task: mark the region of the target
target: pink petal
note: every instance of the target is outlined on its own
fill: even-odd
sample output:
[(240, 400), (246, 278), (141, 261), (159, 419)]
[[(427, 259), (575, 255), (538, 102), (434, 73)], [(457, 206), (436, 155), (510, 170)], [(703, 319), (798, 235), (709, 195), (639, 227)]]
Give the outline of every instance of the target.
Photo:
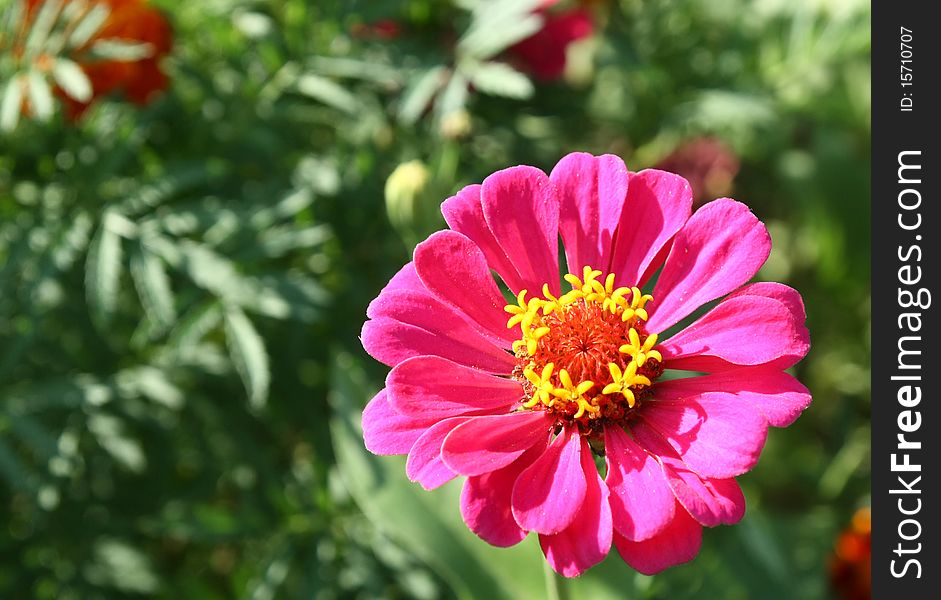
[(677, 504), (674, 518), (658, 535), (643, 541), (632, 541), (615, 533), (614, 544), (623, 560), (642, 574), (653, 575), (673, 566), (688, 562), (697, 556), (701, 546), (702, 536), (702, 526), (693, 519), (682, 506)]
[(687, 181), (678, 175), (653, 169), (648, 169), (630, 175), (628, 193), (616, 235), (611, 263), (611, 272), (616, 273), (616, 283), (620, 286), (642, 286), (662, 261), (670, 242), (690, 216), (692, 203), (692, 191)]
[(493, 546), (508, 547), (517, 544), (525, 538), (528, 532), (520, 528), (513, 516), (511, 508), (511, 498), (513, 485), (520, 473), (545, 451), (545, 446), (540, 444), (528, 450), (519, 458), (508, 466), (480, 476), (468, 477), (463, 488), (461, 498), (461, 512), (465, 522), (471, 531)]
[(795, 321), (794, 316), (785, 304), (775, 299), (753, 295), (740, 295), (727, 298), (692, 324), (669, 339), (660, 346), (666, 368), (699, 371), (727, 370), (737, 365), (747, 366), (767, 364), (788, 356), (803, 356), (809, 348), (805, 326)]
[(791, 313), (795, 315), (795, 319), (803, 324), (806, 320), (807, 316), (803, 301), (798, 291), (784, 284), (775, 282), (758, 282), (741, 287), (728, 297), (734, 297), (746, 295), (765, 297), (775, 299), (787, 305)]
[[(521, 473), (513, 488), (512, 503), (514, 517), (521, 528), (545, 534), (558, 533), (570, 525), (575, 517), (586, 495), (586, 477), (581, 464), (583, 440), (575, 428), (565, 427), (542, 455), (531, 466)], [(586, 444), (583, 450), (590, 452)]]
[(394, 367), (388, 375), (386, 382), (390, 404), (402, 414), (433, 420), (468, 414), (488, 414), (506, 411), (523, 397), (522, 385), (515, 380), (493, 376), (477, 369), (464, 366), (440, 357), (430, 356), (419, 356), (407, 359)]
[(433, 234), (414, 249), (414, 261), (417, 274), (429, 292), (456, 312), (461, 313), (477, 324), (485, 335), (508, 347), (519, 336), (506, 327), (508, 315), (503, 310), (507, 303), (491, 275), (484, 254), (472, 240), (457, 232), (445, 230)]
[(743, 517), (745, 509), (745, 499), (734, 478), (724, 479), (705, 478), (692, 471), (677, 455), (669, 443), (642, 421), (635, 421), (632, 427), (636, 440), (650, 452), (657, 456), (667, 480), (680, 504), (702, 525), (712, 527), (721, 524), (734, 524)]
[(440, 486), (454, 478), (456, 474), (445, 465), (441, 458), (441, 450), (442, 444), (447, 435), (456, 427), (468, 421), (471, 417), (456, 417), (440, 421), (425, 431), (415, 443), (409, 452), (406, 464), (406, 475), (411, 481), (420, 483), (423, 488), (430, 490)]
[(413, 266), (410, 262), (401, 270), (369, 305), (366, 315), (372, 319), (364, 324), (361, 338), (366, 351), (380, 362), (392, 366), (410, 357), (422, 355), (441, 356), (467, 366), (471, 366), (495, 373), (511, 373), (516, 361), (511, 354), (494, 344), (457, 313), (437, 299), (422, 286)]
[(575, 517), (566, 529), (554, 535), (539, 535), (540, 545), (550, 566), (558, 573), (566, 577), (575, 577), (602, 561), (610, 551), (613, 535), (612, 514), (609, 502), (609, 491), (598, 473), (587, 442), (583, 438), (579, 441), (582, 446), (580, 463), (583, 477), (586, 481), (586, 491), (583, 502), (575, 511)]
[(658, 398), (679, 399), (711, 392), (712, 396), (726, 395), (726, 402), (745, 402), (754, 405), (764, 416), (770, 425), (777, 427), (789, 426), (811, 402), (811, 396), (809, 390), (789, 374), (779, 371), (774, 367), (760, 366), (742, 368), (696, 377), (677, 379), (657, 383), (655, 389)]
[(417, 294), (428, 294), (418, 275), (413, 262), (409, 262), (404, 265), (390, 280), (380, 293), (368, 306), (366, 313), (368, 318), (375, 318), (377, 311), (381, 312), (386, 303), (382, 301), (383, 294), (396, 290), (400, 290), (411, 291)]
[(520, 284), (534, 294), (547, 282), (552, 293), (560, 294), (558, 255), (558, 236), (559, 204), (553, 185), (543, 172), (533, 167), (519, 166), (498, 171), (486, 178), (482, 185), (482, 203), (485, 219), (495, 238), (520, 275)]
[(726, 394), (707, 393), (696, 396), (689, 396), (682, 399), (670, 400), (658, 395), (656, 400), (647, 404), (641, 412), (641, 418), (669, 442), (688, 466), (703, 477), (724, 478), (733, 477), (748, 471), (757, 463), (767, 435), (767, 421), (755, 405), (738, 401), (729, 402)]
[(365, 445), (367, 449), (375, 454), (384, 455), (407, 454), (415, 442), (434, 421), (405, 416), (397, 412), (389, 405), (387, 390), (381, 390), (367, 405), (363, 412), (362, 423)]
[(504, 415), (475, 417), (458, 427), (446, 438), (442, 448), (442, 457), (446, 465), (456, 473), (469, 476), (480, 475), (502, 468), (514, 461), (528, 449), (546, 440), (553, 420), (543, 411), (521, 411)]
[(628, 188), (628, 171), (622, 160), (618, 156), (608, 155), (597, 157), (587, 153), (571, 153), (561, 159), (550, 174), (550, 179), (555, 185), (560, 199), (560, 216), (559, 227), (564, 243), (569, 273), (581, 274), (584, 266), (606, 270), (609, 263), (614, 232), (617, 227)]
[(605, 482), (611, 493), (610, 500), (615, 529), (627, 538), (635, 541), (648, 539), (660, 532), (673, 518), (675, 499), (658, 462), (632, 440), (624, 430), (616, 426), (607, 426), (605, 430), (605, 448), (607, 471)]
[(389, 366), (393, 366), (411, 357), (425, 355), (438, 355), (462, 364), (494, 373), (510, 373), (515, 365), (512, 356), (480, 338), (475, 339), (476, 333), (460, 319), (441, 312), (437, 329), (428, 329), (391, 318), (377, 318), (364, 323), (361, 338), (364, 348), (375, 359)]
[(481, 199), (481, 185), (476, 184), (465, 187), (454, 196), (442, 203), (441, 210), (446, 222), (451, 229), (467, 236), (482, 250), (491, 269), (497, 272), (508, 287), (516, 292), (524, 288), (518, 272), (494, 236), (485, 219)]
[(771, 250), (771, 240), (765, 227), (749, 210), (745, 205), (730, 199), (724, 198), (707, 203), (694, 214), (677, 234), (653, 292), (654, 301), (651, 306), (647, 330), (661, 333), (706, 303), (734, 290), (749, 280), (766, 260)]
[(770, 298), (781, 302), (786, 306), (792, 317), (797, 335), (802, 342), (793, 353), (787, 354), (769, 363), (781, 370), (791, 367), (804, 357), (810, 346), (810, 335), (805, 324), (807, 317), (805, 308), (800, 293), (786, 285), (774, 282), (759, 282), (747, 285), (730, 295), (732, 297), (747, 295)]

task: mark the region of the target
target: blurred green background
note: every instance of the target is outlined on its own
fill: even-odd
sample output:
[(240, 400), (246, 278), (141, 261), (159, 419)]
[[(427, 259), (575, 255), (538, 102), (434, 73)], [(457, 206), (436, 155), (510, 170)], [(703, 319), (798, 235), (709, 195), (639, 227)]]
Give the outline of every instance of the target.
[[(25, 114), (0, 139), (0, 598), (541, 598), (544, 593), (538, 546), (532, 539), (509, 551), (491, 548), (463, 527), (456, 502), (460, 481), (430, 493), (406, 481), (402, 459), (373, 457), (363, 449), (358, 415), (388, 370), (365, 355), (357, 339), (367, 304), (409, 256), (414, 243), (443, 225), (436, 208), (449, 194), (506, 166), (529, 163), (548, 171), (562, 155), (575, 150), (619, 154), (632, 170), (670, 164), (704, 189), (743, 200), (769, 226), (775, 249), (758, 278), (785, 282), (803, 293), (814, 347), (795, 373), (814, 392), (814, 404), (791, 428), (772, 431), (758, 468), (740, 478), (749, 506), (742, 524), (705, 531), (702, 554), (692, 563), (649, 578), (634, 573), (615, 556), (565, 588), (573, 598), (831, 598), (827, 569), (835, 537), (858, 507), (869, 504), (869, 173), (870, 169), (869, 6), (864, 0), (621, 0), (559, 3), (552, 11), (586, 10), (595, 34), (570, 46), (563, 76), (532, 78), (510, 48), (542, 26), (531, 14), (538, 3), (473, 0), (207, 0), (195, 2), (154, 1), (173, 26), (173, 48), (164, 63), (169, 89), (143, 108), (112, 97), (95, 103), (80, 120)], [(14, 76), (9, 61), (0, 60), (0, 86)]]

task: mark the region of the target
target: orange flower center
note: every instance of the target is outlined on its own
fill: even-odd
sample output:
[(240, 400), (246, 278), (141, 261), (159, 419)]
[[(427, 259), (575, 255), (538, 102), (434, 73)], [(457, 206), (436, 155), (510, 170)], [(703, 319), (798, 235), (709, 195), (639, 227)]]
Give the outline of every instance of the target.
[(507, 327), (519, 327), (521, 336), (512, 346), (519, 362), (513, 373), (523, 384), (525, 395), (522, 407), (532, 410), (543, 410), (556, 416), (560, 422), (576, 423), (584, 434), (591, 434), (606, 422), (622, 423), (629, 419), (662, 371), (662, 355), (656, 350), (657, 334), (647, 332), (644, 326), (648, 316), (645, 305), (654, 299), (634, 287), (615, 287), (613, 273), (600, 280), (602, 272), (585, 267), (582, 278), (569, 274), (564, 279), (572, 285), (572, 290), (557, 298), (551, 294), (547, 284), (542, 288), (543, 297), (526, 299), (527, 290), (520, 291), (516, 303), (504, 308), (511, 315)]

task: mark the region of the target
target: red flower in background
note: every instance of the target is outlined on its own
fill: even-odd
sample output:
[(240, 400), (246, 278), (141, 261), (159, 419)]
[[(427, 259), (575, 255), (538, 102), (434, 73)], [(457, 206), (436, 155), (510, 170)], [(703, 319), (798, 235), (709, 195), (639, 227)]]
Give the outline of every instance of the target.
[(565, 71), (567, 49), (571, 43), (590, 36), (594, 31), (594, 23), (589, 13), (581, 8), (551, 13), (547, 9), (556, 4), (558, 0), (547, 0), (537, 12), (544, 18), (544, 25), (538, 32), (511, 47), (508, 52), (520, 68), (545, 82), (560, 78)]
[[(169, 81), (160, 67), (160, 60), (170, 52), (172, 44), (172, 33), (170, 25), (160, 11), (148, 5), (147, 0), (94, 0), (81, 15), (85, 14), (96, 4), (106, 5), (110, 12), (103, 26), (82, 47), (74, 49), (71, 58), (79, 64), (91, 83), (92, 97), (86, 102), (80, 102), (59, 91), (66, 104), (68, 117), (77, 119), (98, 98), (114, 93), (120, 93), (136, 104), (143, 105), (150, 101), (156, 93), (166, 89)], [(131, 60), (102, 59), (98, 60), (87, 57), (87, 51), (94, 43), (103, 40), (150, 44), (150, 53), (146, 58)], [(27, 26), (31, 25), (33, 20), (46, 0), (27, 0)]]
[[(594, 22), (590, 12), (584, 8), (550, 11), (552, 7), (558, 4), (559, 0), (546, 0), (533, 12), (543, 18), (543, 24), (540, 30), (507, 49), (507, 58), (519, 68), (540, 80), (549, 81), (556, 80), (564, 74), (568, 48), (571, 43), (591, 36), (594, 32)], [(405, 30), (404, 25), (395, 19), (386, 18), (370, 22), (354, 24), (350, 29), (350, 34), (356, 39), (390, 41), (400, 38)], [(453, 49), (454, 39), (448, 34), (445, 43)], [(587, 0), (582, 0), (582, 4), (592, 4)]]
[(685, 178), (691, 185), (694, 196), (694, 204), (698, 205), (715, 198), (727, 196), (732, 192), (732, 183), (740, 168), (738, 157), (721, 141), (715, 138), (704, 137), (691, 140), (681, 145), (657, 164), (655, 168), (676, 173)]
[(352, 36), (357, 39), (376, 40), (393, 40), (399, 38), (402, 33), (402, 27), (399, 22), (393, 19), (382, 19), (368, 23), (357, 23), (353, 25), (350, 31)]
[(834, 548), (834, 553), (830, 561), (830, 577), (831, 585), (837, 596), (843, 600), (869, 600), (871, 596), (871, 516), (869, 507), (856, 511), (849, 527), (838, 536)]

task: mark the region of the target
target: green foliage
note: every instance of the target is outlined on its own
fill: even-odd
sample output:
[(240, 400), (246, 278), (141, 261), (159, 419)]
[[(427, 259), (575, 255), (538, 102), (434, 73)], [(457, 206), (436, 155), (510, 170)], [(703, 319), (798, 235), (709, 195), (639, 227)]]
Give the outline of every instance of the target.
[[(834, 536), (868, 495), (869, 151), (869, 12), (865, 2), (628, 1), (592, 2), (597, 36), (573, 49), (563, 80), (537, 83), (507, 50), (543, 26), (533, 0), (398, 0), (391, 2), (228, 0), (186, 3), (154, 0), (173, 22), (174, 48), (166, 62), (171, 88), (146, 106), (102, 98), (75, 124), (62, 114), (62, 94), (81, 100), (90, 91), (83, 70), (67, 59), (42, 72), (0, 51), (0, 501), (5, 528), (0, 537), (0, 597), (373, 598), (542, 597), (543, 573), (534, 538), (513, 549), (493, 549), (465, 530), (458, 512), (459, 481), (429, 493), (408, 482), (400, 459), (372, 456), (363, 449), (357, 417), (387, 371), (364, 354), (357, 340), (368, 304), (422, 238), (443, 225), (437, 204), (457, 190), (511, 164), (531, 164), (548, 170), (567, 151), (616, 152), (634, 171), (654, 165), (686, 139), (717, 136), (742, 160), (733, 193), (769, 225), (775, 248), (760, 277), (790, 283), (805, 296), (814, 348), (795, 373), (814, 391), (815, 403), (792, 428), (772, 431), (759, 467), (741, 479), (750, 505), (742, 525), (706, 531), (703, 552), (694, 563), (651, 578), (638, 575), (613, 556), (565, 590), (574, 598), (827, 597), (826, 561)], [(66, 35), (52, 12), (26, 40), (32, 54), (49, 43), (83, 46), (107, 18), (93, 9)], [(386, 180), (397, 166), (416, 160), (428, 171), (405, 208), (385, 206)], [(21, 3), (0, 1), (0, 50), (7, 43)], [(127, 59), (147, 50), (128, 43), (94, 49)], [(398, 22), (397, 37), (371, 35), (368, 27), (385, 18)]]

